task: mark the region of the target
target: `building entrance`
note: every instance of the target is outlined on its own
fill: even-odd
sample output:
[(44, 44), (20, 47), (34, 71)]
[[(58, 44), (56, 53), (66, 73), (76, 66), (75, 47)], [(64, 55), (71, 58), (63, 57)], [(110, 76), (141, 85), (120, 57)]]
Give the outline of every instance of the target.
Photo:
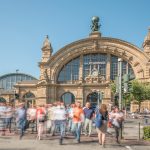
[(69, 105), (73, 103), (75, 103), (75, 97), (72, 93), (68, 92), (64, 93), (61, 97), (62, 102), (63, 101), (65, 105)]
[(99, 96), (98, 92), (93, 92), (91, 93), (87, 96), (87, 98), (86, 102), (90, 102), (91, 104), (91, 106), (94, 110), (98, 104)]
[(26, 93), (23, 97), (23, 101), (25, 102), (25, 106), (26, 108), (33, 107), (35, 104), (35, 95), (33, 93), (30, 92)]

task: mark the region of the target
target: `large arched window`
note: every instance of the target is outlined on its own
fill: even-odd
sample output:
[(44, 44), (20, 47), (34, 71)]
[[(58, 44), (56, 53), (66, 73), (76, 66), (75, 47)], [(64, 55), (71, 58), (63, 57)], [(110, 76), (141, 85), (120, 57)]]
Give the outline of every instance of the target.
[[(82, 65), (83, 71), (83, 79), (84, 79), (88, 76), (93, 74), (91, 73), (95, 70), (97, 70), (98, 74), (106, 79), (106, 73), (107, 67), (106, 69), (107, 63), (107, 54), (95, 53), (93, 54), (88, 54), (83, 56), (83, 59), (81, 63), (81, 65), (83, 61), (83, 67)], [(72, 60), (63, 67), (59, 73), (58, 78), (58, 83), (73, 83), (73, 81), (78, 81), (79, 79), (79, 71), (80, 61), (79, 57)], [(110, 75), (110, 79), (114, 81), (118, 74), (118, 57), (113, 55), (111, 55), (110, 64), (111, 64)], [(130, 74), (134, 76), (134, 73), (132, 68), (130, 64), (125, 61), (123, 61), (122, 66), (122, 70), (123, 74)]]
[(68, 92), (66, 93), (64, 93), (61, 97), (62, 102), (63, 101), (65, 105), (69, 105), (73, 103), (75, 103), (75, 97), (72, 93)]
[(76, 58), (71, 61), (63, 67), (58, 76), (58, 82), (61, 83), (69, 83), (69, 82), (71, 83), (73, 81), (79, 80), (79, 58), (80, 57)]
[[(111, 80), (115, 80), (116, 76), (117, 78), (118, 72), (118, 57), (113, 55), (111, 55)], [(122, 74), (130, 74), (134, 76), (134, 72), (130, 64), (125, 61), (123, 61), (122, 64)]]

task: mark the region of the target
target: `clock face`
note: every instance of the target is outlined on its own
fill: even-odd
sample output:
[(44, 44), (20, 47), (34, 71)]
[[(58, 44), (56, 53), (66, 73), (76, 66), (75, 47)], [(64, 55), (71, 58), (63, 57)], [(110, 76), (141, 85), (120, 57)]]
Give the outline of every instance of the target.
[(92, 76), (98, 76), (98, 71), (94, 70), (92, 73)]

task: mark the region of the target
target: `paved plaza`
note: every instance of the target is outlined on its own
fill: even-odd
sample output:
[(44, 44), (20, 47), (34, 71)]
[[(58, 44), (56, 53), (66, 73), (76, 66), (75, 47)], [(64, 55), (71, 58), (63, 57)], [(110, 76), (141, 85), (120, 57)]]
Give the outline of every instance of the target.
[[(141, 149), (145, 150), (149, 150), (150, 148), (150, 142), (142, 140), (143, 131), (142, 133), (143, 124), (143, 120), (139, 119), (127, 119), (125, 123), (123, 133), (123, 139), (122, 139), (120, 144), (116, 143), (114, 134), (114, 130), (112, 127), (109, 131), (106, 138), (106, 144), (105, 148), (102, 148), (102, 146), (98, 144), (97, 137), (95, 130), (91, 137), (89, 137), (82, 135), (81, 138), (81, 143), (77, 144), (77, 143), (73, 136), (69, 133), (65, 138), (63, 142), (63, 145), (59, 145), (59, 136), (51, 136), (48, 134), (43, 136), (41, 141), (37, 140), (36, 139), (36, 134), (31, 134), (31, 132), (26, 133), (22, 140), (19, 140), (19, 136), (17, 135), (4, 136), (0, 136), (0, 150), (51, 150), (78, 150), (79, 147), (82, 150), (93, 150), (91, 149), (97, 150), (101, 149), (118, 150), (128, 150), (126, 149), (133, 150), (141, 150)], [(138, 127), (139, 122), (141, 123), (140, 130), (140, 137), (141, 139), (139, 141), (139, 125)]]
[(123, 140), (122, 139), (121, 144), (117, 144), (115, 141), (114, 137), (110, 136), (111, 135), (107, 136), (106, 140), (106, 144), (105, 148), (102, 148), (101, 145), (98, 144), (97, 139), (96, 137), (84, 137), (86, 136), (81, 137), (81, 143), (77, 144), (76, 140), (72, 137), (68, 137), (64, 139), (64, 141), (63, 145), (59, 145), (58, 142), (58, 138), (57, 136), (53, 137), (44, 137), (43, 140), (37, 141), (35, 135), (27, 135), (21, 140), (20, 141), (18, 136), (6, 137), (0, 137), (0, 150), (48, 150), (52, 149), (59, 150), (76, 150), (79, 148), (83, 150), (90, 150), (94, 149), (96, 150), (103, 149), (122, 150), (128, 149), (131, 150), (139, 150), (137, 149), (149, 150), (150, 148), (150, 143), (136, 140)]

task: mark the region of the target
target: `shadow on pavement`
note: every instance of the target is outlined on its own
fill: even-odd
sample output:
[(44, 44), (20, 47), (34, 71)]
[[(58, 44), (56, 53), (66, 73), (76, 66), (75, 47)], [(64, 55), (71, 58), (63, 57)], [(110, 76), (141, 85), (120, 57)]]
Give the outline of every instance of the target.
[(132, 146), (140, 146), (138, 145), (143, 146), (150, 146), (150, 141), (140, 140), (126, 139), (127, 140), (122, 140), (122, 144)]
[[(19, 148), (6, 148), (8, 149), (2, 148), (4, 149), (0, 149), (1, 150), (31, 150), (31, 149), (21, 148), (23, 149)], [(32, 149), (32, 150), (33, 150), (34, 149)]]
[(3, 136), (1, 136), (0, 139), (11, 139), (11, 137)]

